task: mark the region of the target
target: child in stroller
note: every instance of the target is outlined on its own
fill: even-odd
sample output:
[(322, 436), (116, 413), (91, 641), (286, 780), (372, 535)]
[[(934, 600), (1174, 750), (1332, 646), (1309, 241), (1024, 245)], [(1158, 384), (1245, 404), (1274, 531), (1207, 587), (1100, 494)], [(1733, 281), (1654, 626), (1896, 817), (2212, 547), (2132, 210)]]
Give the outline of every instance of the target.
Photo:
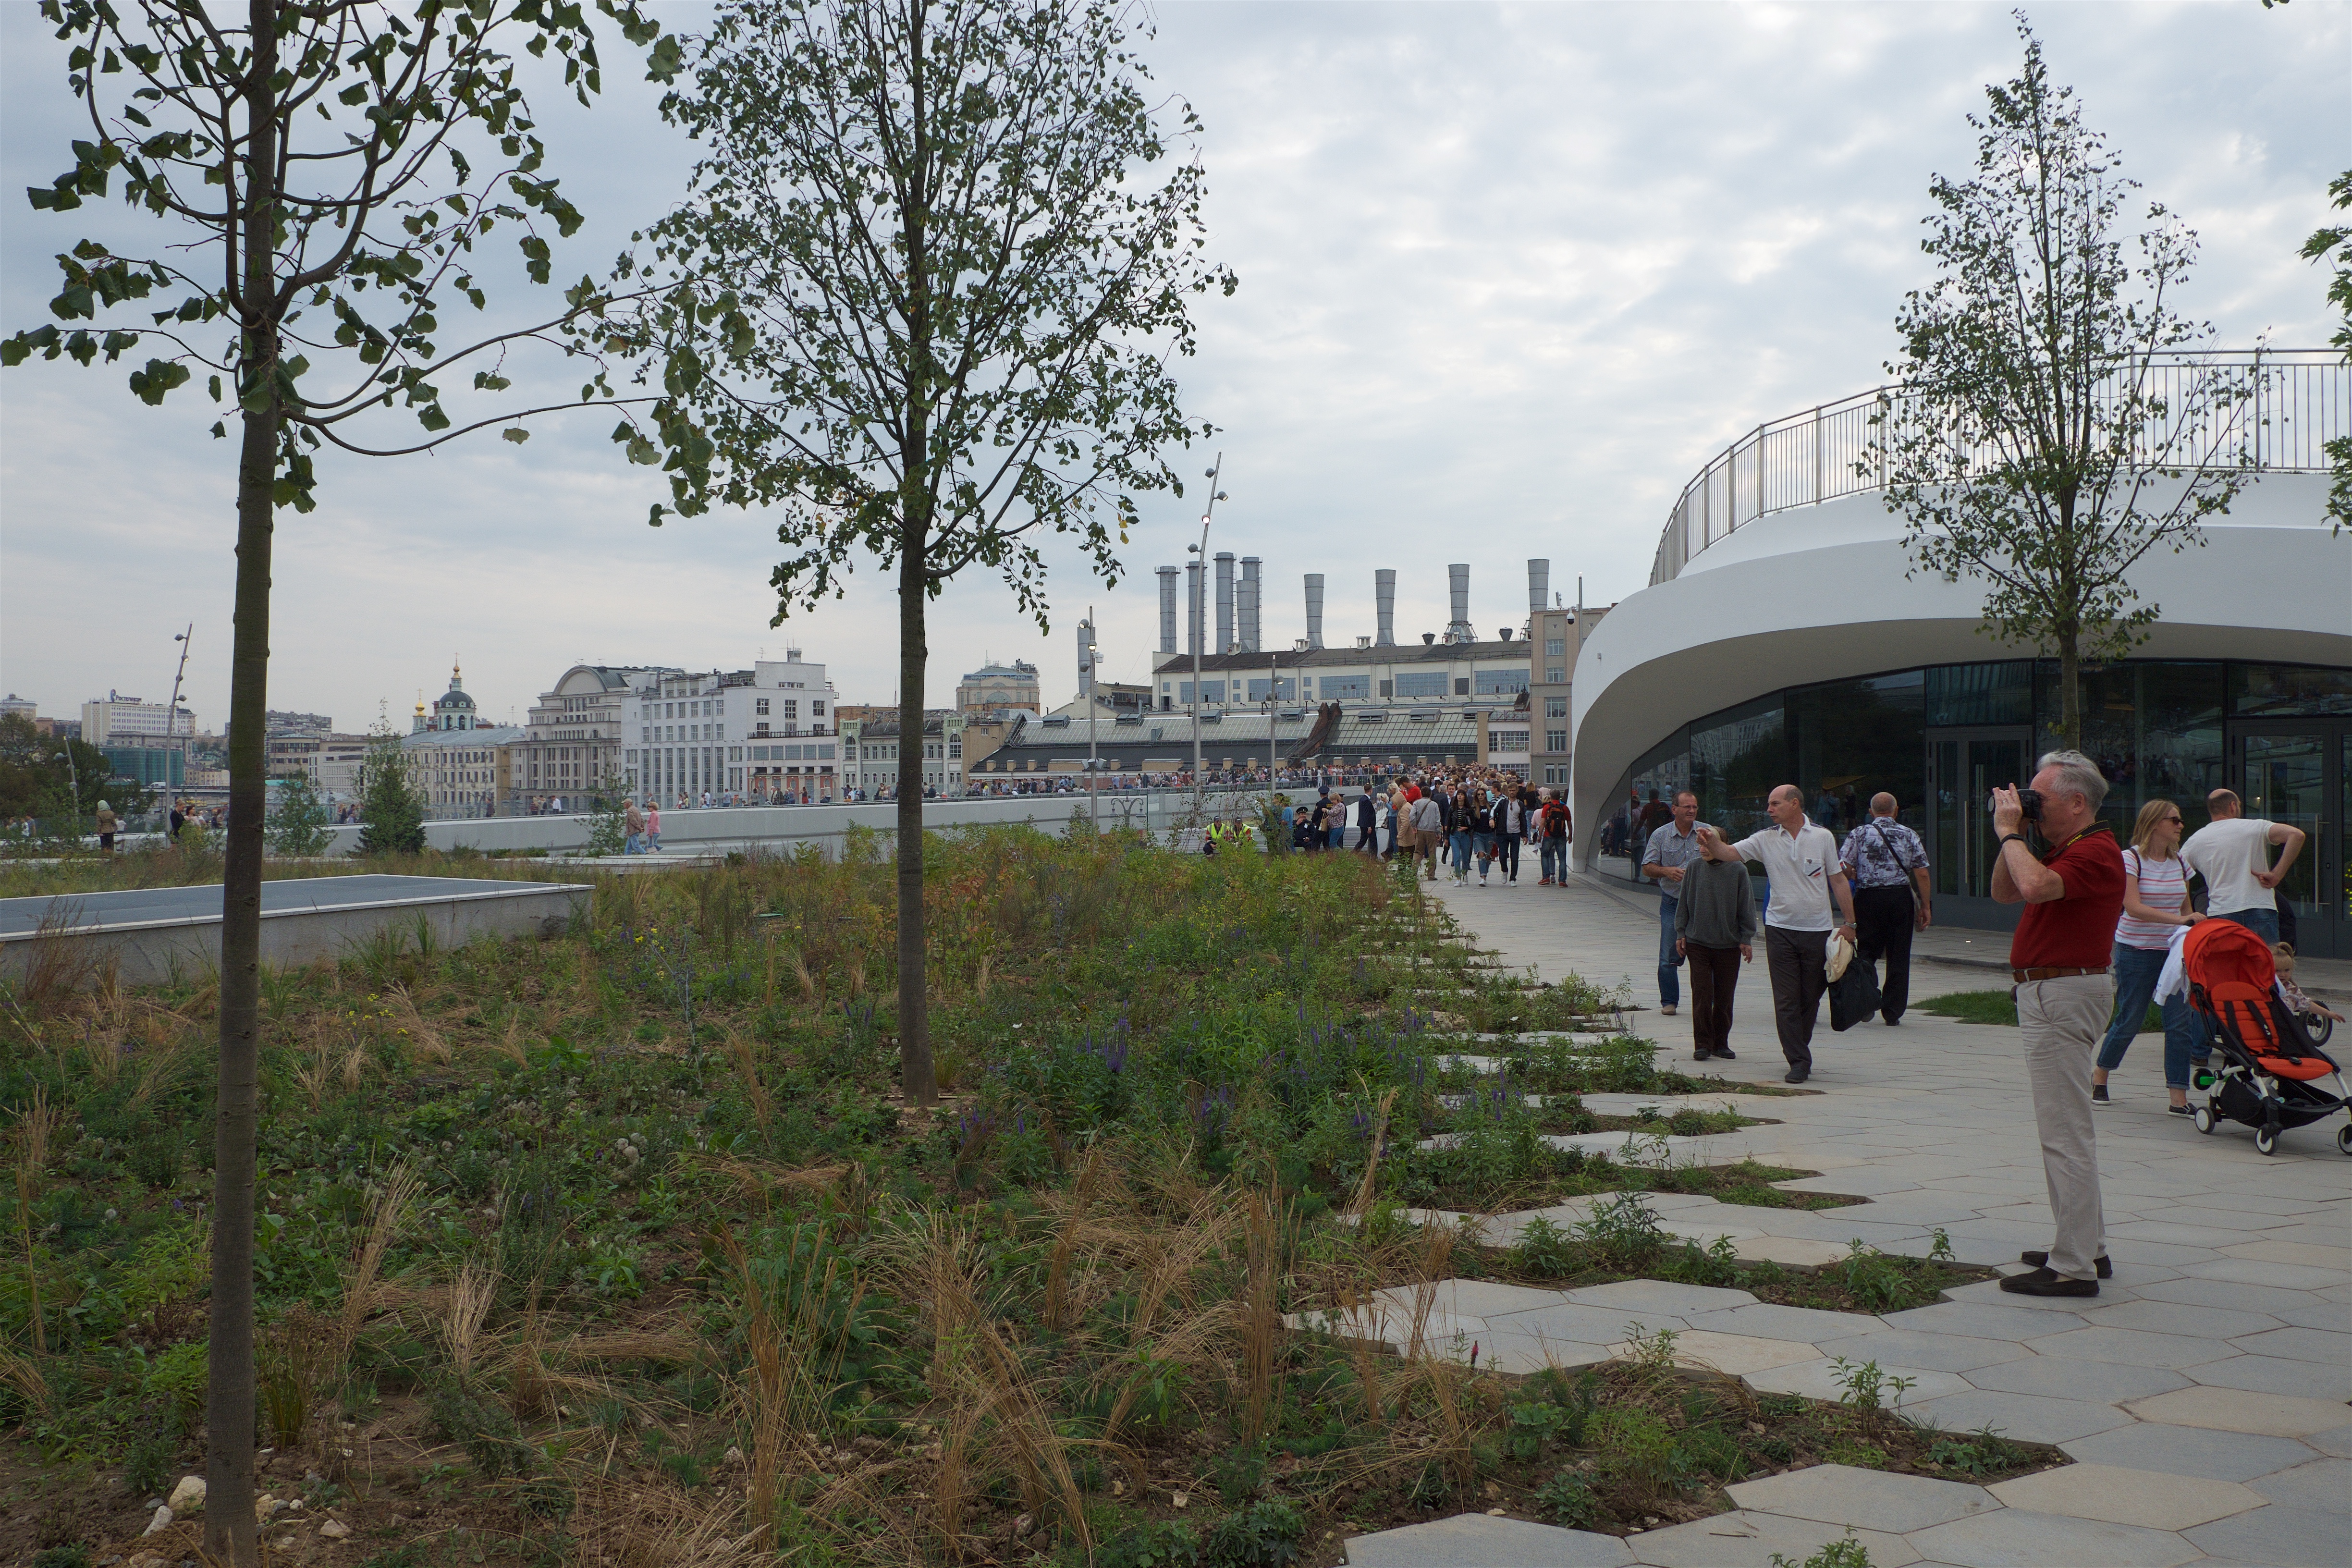
[(2181, 941), (2181, 958), (2191, 1004), (2217, 1032), (2215, 1056), (2192, 1075), (2192, 1087), (2209, 1095), (2193, 1115), (2199, 1131), (2210, 1133), (2223, 1118), (2255, 1128), (2255, 1149), (2265, 1156), (2275, 1152), (2280, 1132), (2344, 1111), (2348, 1119), (2336, 1138), (2340, 1151), (2352, 1155), (2352, 1101), (2338, 1066), (2319, 1045), (2280, 988), (2271, 949), (2257, 933), (2233, 921), (2210, 919), (2190, 929)]

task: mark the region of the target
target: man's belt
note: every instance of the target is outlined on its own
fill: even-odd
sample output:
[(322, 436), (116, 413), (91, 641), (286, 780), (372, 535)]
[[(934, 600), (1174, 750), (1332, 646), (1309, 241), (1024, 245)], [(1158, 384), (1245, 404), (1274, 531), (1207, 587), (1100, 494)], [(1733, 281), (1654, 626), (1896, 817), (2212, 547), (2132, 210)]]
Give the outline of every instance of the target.
[(2012, 969), (2013, 983), (2020, 984), (2083, 976), (2102, 976), (2110, 973), (2108, 964), (2093, 967), (2074, 967), (2053, 966)]

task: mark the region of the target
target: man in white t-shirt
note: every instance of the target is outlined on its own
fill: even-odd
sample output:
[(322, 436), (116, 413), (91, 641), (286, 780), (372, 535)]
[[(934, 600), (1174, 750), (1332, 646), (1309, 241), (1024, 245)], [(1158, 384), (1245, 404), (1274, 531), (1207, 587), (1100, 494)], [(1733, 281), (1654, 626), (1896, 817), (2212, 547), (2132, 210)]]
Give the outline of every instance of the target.
[(1766, 868), (1770, 903), (1765, 919), (1768, 967), (1774, 994), (1777, 1032), (1790, 1070), (1784, 1081), (1802, 1084), (1812, 1067), (1810, 1043), (1826, 983), (1827, 943), (1833, 930), (1843, 930), (1850, 942), (1856, 935), (1851, 889), (1843, 868), (1834, 835), (1807, 818), (1801, 792), (1785, 784), (1772, 790), (1767, 807), (1776, 826), (1730, 844), (1705, 824), (1696, 827), (1701, 853), (1715, 860), (1759, 862)]
[[(2239, 795), (2224, 788), (2208, 795), (2210, 823), (2189, 837), (2178, 851), (2180, 859), (2206, 883), (2208, 915), (2235, 921), (2260, 934), (2268, 944), (2281, 940), (2274, 891), (2305, 846), (2305, 833), (2291, 825), (2244, 817)], [(2269, 863), (2270, 846), (2282, 847), (2275, 867)]]

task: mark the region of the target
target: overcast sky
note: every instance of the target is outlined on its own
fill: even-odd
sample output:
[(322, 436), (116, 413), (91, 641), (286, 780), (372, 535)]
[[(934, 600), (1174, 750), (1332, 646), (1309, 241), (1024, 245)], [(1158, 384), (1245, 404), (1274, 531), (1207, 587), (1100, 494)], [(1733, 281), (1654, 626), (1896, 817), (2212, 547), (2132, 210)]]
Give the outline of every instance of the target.
[[(1240, 275), (1239, 293), (1199, 304), (1200, 355), (1181, 367), (1187, 409), (1222, 433), (1179, 466), (1195, 473), (1223, 450), (1227, 490), (1211, 547), (1265, 558), (1267, 641), (1302, 635), (1301, 574), (1326, 573), (1328, 640), (1371, 631), (1373, 569), (1400, 569), (1399, 636), (1444, 626), (1447, 562), (1473, 563), (1473, 621), (1487, 631), (1525, 616), (1525, 560), (1549, 556), (1554, 589), (1605, 604), (1643, 587), (1668, 504), (1697, 466), (1743, 427), (1872, 385), (1890, 353), (1896, 301), (1927, 275), (1916, 244), (1930, 173), (1964, 174), (1984, 83), (2014, 75), (2020, 53), (2008, 9), (1995, 5), (1167, 5), (1146, 52), (1159, 86), (1201, 112), (1213, 253)], [(896, 599), (869, 563), (844, 600), (771, 628), (773, 523), (751, 513), (645, 526), (656, 485), (605, 442), (612, 416), (539, 422), (527, 447), (480, 440), (425, 458), (323, 461), (320, 509), (278, 526), (270, 707), (325, 712), (352, 730), (441, 689), (455, 655), (486, 718), (517, 716), (573, 661), (735, 668), (793, 644), (829, 666), (845, 701), (893, 700)], [(197, 625), (187, 691), (206, 730), (226, 719), (233, 569), (233, 446), (205, 437), (214, 412), (200, 397), (145, 408), (113, 369), (58, 362), (0, 374), (0, 683), (60, 715), (110, 689), (159, 700), (169, 689), (176, 629)], [(2183, 301), (2233, 345), (2318, 346), (2328, 335), (2322, 277), (2294, 251), (2326, 216), (2325, 183), (2351, 161), (2352, 17), (2343, 4), (2039, 6), (2032, 15), (2058, 80), (2074, 84), (2135, 175), (2203, 233), (2205, 259)], [(1098, 605), (1107, 679), (1145, 679), (1156, 640), (1156, 579), (1197, 532), (1198, 492), (1151, 499), (1115, 591), (1056, 557), (1051, 637), (1014, 616), (1000, 585), (968, 577), (932, 608), (930, 701), (986, 657), (1039, 661), (1049, 702), (1069, 696), (1075, 622)], [(58, 253), (84, 233), (141, 234), (116, 208), (36, 215), (16, 193), (66, 168), (74, 123), (60, 53), (26, 0), (7, 0), (0, 24), (0, 330), (46, 321)], [(601, 270), (628, 233), (679, 194), (692, 150), (664, 127), (617, 37), (606, 37), (609, 92), (592, 112), (541, 92), (551, 167), (592, 222), (558, 257), (558, 278)], [(708, 13), (655, 3), (674, 27)]]

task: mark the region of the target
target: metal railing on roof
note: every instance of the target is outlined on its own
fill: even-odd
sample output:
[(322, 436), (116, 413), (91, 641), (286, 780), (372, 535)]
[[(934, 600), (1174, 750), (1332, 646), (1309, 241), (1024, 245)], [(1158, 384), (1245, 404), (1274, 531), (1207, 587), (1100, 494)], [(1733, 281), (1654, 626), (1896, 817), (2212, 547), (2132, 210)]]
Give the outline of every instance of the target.
[[(1877, 432), (1882, 410), (1899, 422), (1906, 398), (1900, 386), (1889, 384), (1761, 425), (1735, 440), (1686, 484), (1671, 510), (1654, 563), (1651, 585), (1671, 580), (1701, 552), (1761, 516), (1879, 489), (1885, 479), (1884, 458)], [(2173, 409), (2195, 408), (2199, 399), (2186, 395), (2198, 377), (2235, 370), (2252, 374), (2252, 407), (2222, 426), (2220, 438), (2181, 446), (2174, 430), (2150, 430), (2143, 440), (2152, 453), (2173, 442), (2166, 463), (2189, 468), (2219, 462), (2234, 466), (2244, 453), (2259, 469), (2285, 472), (2326, 471), (2326, 442), (2352, 434), (2352, 367), (2333, 349), (2183, 355), (2157, 363), (2151, 395)]]

